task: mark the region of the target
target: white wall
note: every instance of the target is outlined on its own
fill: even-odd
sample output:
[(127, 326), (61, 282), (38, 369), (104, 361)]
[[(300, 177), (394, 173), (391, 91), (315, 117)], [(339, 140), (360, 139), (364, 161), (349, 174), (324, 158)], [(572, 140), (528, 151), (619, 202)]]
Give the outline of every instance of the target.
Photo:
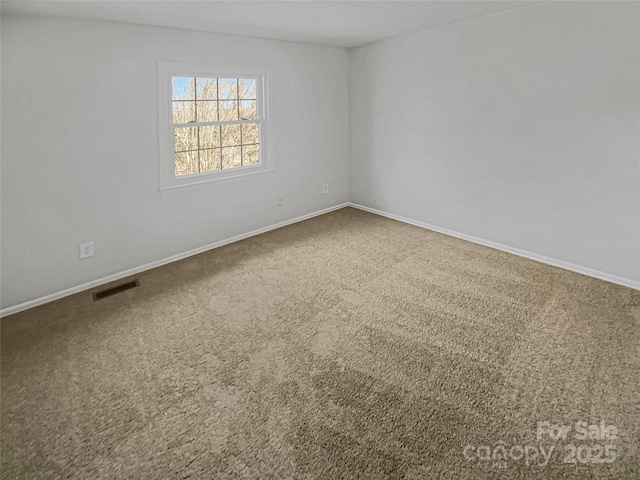
[[(6, 308), (198, 247), (345, 202), (348, 195), (348, 53), (345, 49), (110, 23), (2, 17), (2, 77), (2, 206), (1, 307)], [(269, 66), (273, 68), (271, 105), (274, 161), (277, 172), (260, 177), (163, 195), (159, 194), (157, 61)], [(95, 241), (96, 257), (80, 261), (79, 243)], [(277, 195), (285, 195), (287, 205), (277, 208)], [(330, 194), (322, 195), (323, 183), (330, 183)]]
[[(80, 21), (3, 17), (1, 33), (2, 63), (2, 169), (1, 308), (6, 308), (217, 241), (338, 204), (347, 200), (427, 223), (635, 281), (640, 281), (640, 56), (639, 5), (635, 3), (549, 2), (434, 29), (351, 50), (159, 28)], [(273, 148), (277, 171), (264, 177), (162, 195), (158, 191), (157, 65), (157, 61), (259, 65), (272, 66)], [(96, 241), (96, 257), (81, 261), (77, 256), (80, 242)], [(287, 198), (285, 207), (275, 206), (278, 194)], [(331, 184), (330, 195), (321, 195), (322, 183)], [(348, 166), (349, 114), (352, 160)]]
[(640, 281), (640, 4), (615, 2), (548, 2), (413, 34), (350, 50), (351, 163), (350, 168), (350, 201), (362, 205), (633, 281)]

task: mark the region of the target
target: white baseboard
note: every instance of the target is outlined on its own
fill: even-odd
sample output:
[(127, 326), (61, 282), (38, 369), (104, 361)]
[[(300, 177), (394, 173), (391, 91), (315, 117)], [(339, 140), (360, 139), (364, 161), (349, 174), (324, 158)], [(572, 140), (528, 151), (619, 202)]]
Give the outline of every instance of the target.
[(516, 255), (550, 265), (575, 272), (592, 277), (638, 290), (640, 290), (640, 282), (620, 277), (596, 270), (522, 250), (447, 229), (433, 225), (400, 216), (354, 203), (349, 202), (348, 206), (392, 219), (461, 239)]
[(244, 239), (299, 222), (346, 207), (348, 203), (343, 203), (338, 205), (288, 220), (216, 242), (162, 259), (107, 276), (26, 302), (0, 310), (0, 318), (74, 294), (148, 270), (167, 264)]
[(0, 310), (0, 318), (80, 292), (127, 277), (213, 249), (241, 240), (337, 210), (348, 206), (416, 226), (523, 257), (613, 283), (640, 290), (640, 282), (620, 277), (596, 270), (522, 250), (436, 226), (354, 203), (348, 202), (245, 233), (216, 242), (210, 244), (120, 272), (10, 307)]

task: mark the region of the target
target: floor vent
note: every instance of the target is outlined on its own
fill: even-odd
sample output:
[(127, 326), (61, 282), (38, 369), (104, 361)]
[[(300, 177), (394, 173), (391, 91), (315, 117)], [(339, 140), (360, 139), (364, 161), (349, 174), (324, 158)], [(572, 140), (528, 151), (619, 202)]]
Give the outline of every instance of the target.
[(133, 288), (140, 286), (140, 282), (136, 279), (107, 289), (106, 289), (93, 293), (93, 300), (96, 301), (100, 300), (106, 297), (114, 295)]

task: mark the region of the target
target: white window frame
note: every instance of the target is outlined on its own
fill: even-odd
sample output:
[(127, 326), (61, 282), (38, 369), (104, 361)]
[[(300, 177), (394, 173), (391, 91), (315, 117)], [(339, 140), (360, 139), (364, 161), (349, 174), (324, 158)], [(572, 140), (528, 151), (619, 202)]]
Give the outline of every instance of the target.
[[(159, 127), (160, 191), (164, 193), (246, 178), (252, 176), (265, 174), (274, 170), (270, 149), (269, 106), (269, 79), (272, 69), (264, 67), (228, 66), (166, 62), (158, 62), (159, 94)], [(249, 78), (256, 79), (257, 112), (260, 135), (260, 164), (182, 176), (177, 176), (175, 172), (175, 145), (172, 106), (172, 77), (191, 77), (234, 78)], [(231, 121), (227, 123), (241, 123)], [(215, 122), (219, 124), (226, 122)]]

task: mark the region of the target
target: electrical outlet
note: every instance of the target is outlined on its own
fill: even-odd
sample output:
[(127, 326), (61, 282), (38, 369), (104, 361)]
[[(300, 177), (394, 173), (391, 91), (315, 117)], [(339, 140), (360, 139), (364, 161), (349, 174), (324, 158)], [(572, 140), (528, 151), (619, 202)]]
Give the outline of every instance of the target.
[(283, 206), (285, 202), (284, 196), (279, 196), (277, 199), (277, 205), (279, 206)]
[(329, 192), (329, 186), (328, 184), (324, 184), (322, 187), (322, 193), (324, 194), (328, 194)]
[(80, 245), (80, 258), (82, 259), (94, 256), (94, 242), (87, 242), (89, 243), (84, 243)]

